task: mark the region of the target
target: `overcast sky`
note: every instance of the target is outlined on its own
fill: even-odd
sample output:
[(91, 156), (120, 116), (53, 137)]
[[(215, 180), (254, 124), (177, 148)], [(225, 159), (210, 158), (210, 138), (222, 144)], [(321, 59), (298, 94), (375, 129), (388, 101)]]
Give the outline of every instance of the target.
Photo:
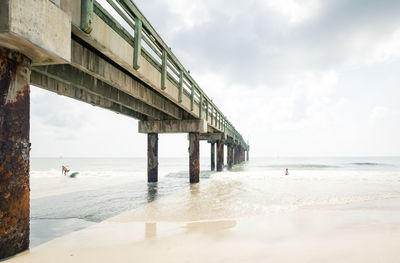
[[(400, 155), (400, 0), (260, 0), (256, 1), (216, 0), (137, 0), (134, 1), (202, 88), (213, 100), (244, 137), (250, 140), (251, 156), (365, 156)], [(31, 128), (32, 156), (146, 157), (146, 136), (137, 132), (137, 121), (117, 114), (33, 87), (31, 97)], [(159, 152), (161, 157), (174, 156), (187, 156), (187, 136), (181, 135), (160, 135)], [(206, 143), (201, 143), (201, 155), (207, 156), (210, 150)]]

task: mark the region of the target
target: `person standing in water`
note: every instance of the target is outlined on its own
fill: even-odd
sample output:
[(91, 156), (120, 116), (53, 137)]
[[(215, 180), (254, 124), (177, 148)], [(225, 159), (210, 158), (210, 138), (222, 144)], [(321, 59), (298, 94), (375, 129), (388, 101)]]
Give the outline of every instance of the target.
[(289, 175), (288, 169), (286, 167), (285, 175)]
[(70, 170), (68, 166), (66, 165), (67, 166), (62, 165), (62, 175), (63, 173), (65, 177), (67, 173), (67, 172), (71, 171)]

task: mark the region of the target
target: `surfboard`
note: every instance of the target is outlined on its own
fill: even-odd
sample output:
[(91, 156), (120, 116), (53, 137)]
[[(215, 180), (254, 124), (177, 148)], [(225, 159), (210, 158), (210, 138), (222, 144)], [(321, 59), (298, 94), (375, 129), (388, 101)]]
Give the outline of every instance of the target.
[(79, 174), (79, 172), (74, 172), (70, 174), (69, 177), (73, 177), (72, 178)]

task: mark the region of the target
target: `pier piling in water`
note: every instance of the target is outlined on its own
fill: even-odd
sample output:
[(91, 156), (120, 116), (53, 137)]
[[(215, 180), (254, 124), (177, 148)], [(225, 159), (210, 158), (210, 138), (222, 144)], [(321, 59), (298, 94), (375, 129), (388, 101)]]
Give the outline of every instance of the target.
[(193, 132), (189, 133), (189, 165), (190, 183), (198, 183), (199, 181), (200, 170), (199, 149), (199, 133), (191, 133)]
[(147, 168), (148, 176), (148, 182), (157, 182), (158, 180), (158, 134), (156, 133), (148, 133), (148, 147), (147, 152), (148, 170)]
[(224, 162), (223, 158), (224, 152), (224, 146), (222, 140), (217, 140), (217, 170), (218, 172), (223, 170), (223, 162)]
[(233, 165), (233, 146), (231, 144), (227, 144), (227, 157), (228, 169), (231, 169)]
[(211, 171), (214, 171), (215, 169), (215, 142), (212, 142), (210, 143), (211, 147)]
[(30, 148), (29, 135), (30, 125), (29, 121), (30, 111), (30, 86), (31, 60), (26, 57), (21, 53), (0, 47), (0, 258), (8, 257), (26, 249), (29, 247), (29, 222), (30, 200), (29, 171), (29, 164)]

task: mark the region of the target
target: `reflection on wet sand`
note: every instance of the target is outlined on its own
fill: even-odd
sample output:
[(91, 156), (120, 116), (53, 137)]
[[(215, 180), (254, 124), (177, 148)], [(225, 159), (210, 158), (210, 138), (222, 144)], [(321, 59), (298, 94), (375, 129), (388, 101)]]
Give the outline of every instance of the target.
[(227, 230), (236, 226), (236, 220), (217, 220), (215, 221), (203, 221), (187, 223), (186, 226), (187, 233), (196, 232), (203, 232), (201, 233), (214, 232), (223, 230)]
[(146, 222), (145, 225), (145, 238), (147, 239), (156, 237), (157, 231), (157, 223), (153, 222)]
[(158, 186), (157, 182), (151, 182), (153, 183), (148, 183), (147, 196), (147, 201), (148, 203), (152, 202), (156, 200), (158, 196)]

